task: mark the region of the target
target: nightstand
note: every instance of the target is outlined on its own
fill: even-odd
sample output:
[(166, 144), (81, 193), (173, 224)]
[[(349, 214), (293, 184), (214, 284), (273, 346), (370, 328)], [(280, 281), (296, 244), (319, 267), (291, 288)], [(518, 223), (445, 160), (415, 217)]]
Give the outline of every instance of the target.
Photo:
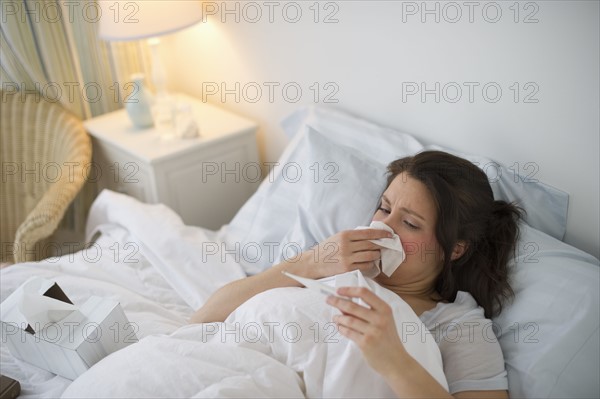
[(105, 188), (128, 194), (146, 203), (162, 203), (170, 207), (181, 216), (185, 224), (199, 226), (215, 230), (229, 222), (237, 211), (254, 192), (261, 180), (260, 167), (255, 136), (257, 125), (252, 121), (180, 93), (177, 98), (190, 104), (200, 131), (200, 136), (192, 139), (161, 139), (154, 128), (140, 129), (134, 127), (124, 109), (87, 120), (84, 124), (93, 141), (93, 162), (90, 168), (90, 181), (97, 182), (99, 191)]

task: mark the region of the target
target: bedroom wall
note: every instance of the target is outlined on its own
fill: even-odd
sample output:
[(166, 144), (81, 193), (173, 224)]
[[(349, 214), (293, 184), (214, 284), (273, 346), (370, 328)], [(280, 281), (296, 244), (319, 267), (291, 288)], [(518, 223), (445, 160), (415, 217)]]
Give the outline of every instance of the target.
[(599, 3), (595, 1), (473, 2), (348, 1), (326, 2), (229, 2), (204, 2), (205, 22), (166, 38), (163, 55), (170, 78), (169, 86), (253, 119), (260, 124), (259, 144), (263, 161), (275, 161), (288, 141), (278, 125), (282, 118), (302, 105), (313, 104), (333, 106), (412, 134), (425, 143), (435, 143), (468, 152), (488, 155), (522, 173), (568, 192), (570, 196), (567, 242), (600, 257), (599, 174)]

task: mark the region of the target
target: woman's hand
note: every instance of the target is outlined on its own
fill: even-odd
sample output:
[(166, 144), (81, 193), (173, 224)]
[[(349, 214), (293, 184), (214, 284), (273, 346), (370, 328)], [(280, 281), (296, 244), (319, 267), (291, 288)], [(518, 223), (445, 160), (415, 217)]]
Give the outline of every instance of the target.
[(381, 247), (369, 241), (372, 240), (391, 237), (393, 235), (385, 230), (375, 229), (360, 229), (358, 230), (349, 230), (340, 232), (332, 236), (310, 249), (302, 253), (300, 259), (308, 269), (307, 277), (317, 279), (343, 273), (354, 270), (368, 271), (373, 265), (373, 261), (377, 261), (381, 258), (380, 249)]
[(333, 296), (327, 297), (327, 303), (339, 309), (343, 314), (334, 316), (333, 320), (336, 324), (340, 333), (357, 344), (368, 362), (373, 369), (385, 377), (396, 373), (402, 365), (406, 355), (410, 356), (405, 350), (397, 331), (392, 311), (389, 305), (367, 288), (361, 287), (342, 287), (337, 290), (338, 295), (354, 298), (361, 298), (371, 309), (355, 303), (349, 300)]

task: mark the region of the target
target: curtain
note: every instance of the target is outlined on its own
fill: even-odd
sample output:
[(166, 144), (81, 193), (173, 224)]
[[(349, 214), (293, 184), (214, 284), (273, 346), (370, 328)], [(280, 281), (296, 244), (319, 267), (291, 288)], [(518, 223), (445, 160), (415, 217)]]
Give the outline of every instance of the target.
[(35, 90), (46, 97), (57, 101), (84, 120), (122, 107), (123, 87), (131, 74), (137, 72), (146, 73), (149, 63), (149, 52), (145, 41), (125, 42), (106, 42), (98, 38), (97, 31), (99, 6), (96, 0), (73, 2), (50, 0), (2, 0), (0, 11), (1, 28), (0, 51), (0, 82), (5, 90)]
[[(87, 0), (72, 2), (49, 0), (0, 0), (0, 84), (4, 91), (37, 91), (42, 96), (59, 102), (82, 120), (121, 108), (122, 100), (126, 94), (123, 89), (131, 73), (146, 73), (149, 69), (150, 54), (145, 41), (125, 42), (106, 42), (98, 38), (99, 7), (98, 0)], [(89, 182), (75, 200), (66, 214), (61, 227), (82, 232), (89, 207), (96, 194), (96, 187)]]

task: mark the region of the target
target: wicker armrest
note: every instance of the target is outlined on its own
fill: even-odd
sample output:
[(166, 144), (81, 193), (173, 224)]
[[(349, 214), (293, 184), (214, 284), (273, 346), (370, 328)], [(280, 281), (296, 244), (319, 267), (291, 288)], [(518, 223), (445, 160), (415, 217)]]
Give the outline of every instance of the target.
[(26, 219), (19, 227), (16, 232), (14, 249), (13, 253), (15, 262), (17, 263), (36, 260), (36, 255), (39, 251), (35, 247), (36, 243), (50, 236), (57, 228), (64, 214), (70, 203), (69, 199), (55, 193), (56, 190), (51, 190), (46, 193)]
[(87, 179), (91, 157), (91, 142), (81, 123), (77, 122), (66, 126), (62, 125), (62, 129), (67, 128), (68, 132), (61, 132), (64, 141), (57, 150), (64, 166), (59, 180), (51, 184), (35, 207), (17, 229), (13, 254), (15, 262), (20, 262), (36, 260), (35, 244), (50, 236), (57, 228), (67, 209)]

